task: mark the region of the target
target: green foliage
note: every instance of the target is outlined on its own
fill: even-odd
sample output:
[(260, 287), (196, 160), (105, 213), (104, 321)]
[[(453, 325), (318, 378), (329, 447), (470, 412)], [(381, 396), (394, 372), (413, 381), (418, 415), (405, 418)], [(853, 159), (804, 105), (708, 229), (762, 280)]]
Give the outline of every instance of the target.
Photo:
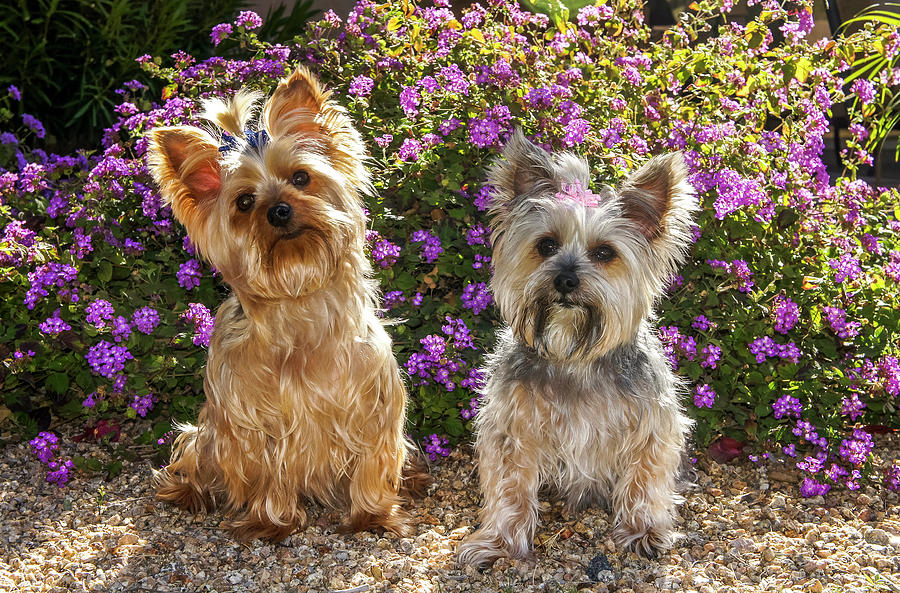
[(48, 125), (60, 146), (67, 150), (97, 142), (97, 131), (112, 124), (116, 116), (114, 108), (120, 101), (115, 92), (125, 82), (138, 76), (141, 70), (135, 60), (142, 55), (168, 55), (178, 50), (205, 55), (211, 53), (210, 28), (235, 13), (244, 0), (215, 0), (210, 2), (171, 0), (19, 0), (8, 4), (0, 15), (0, 55), (4, 56), (4, 67), (0, 75), (0, 84), (4, 88), (10, 84), (18, 86), (24, 95), (20, 110), (36, 116)]
[[(857, 79), (867, 80), (873, 85), (877, 96), (877, 102), (861, 101), (859, 97), (854, 97), (852, 109), (863, 112), (872, 122), (870, 134), (864, 144), (866, 151), (876, 155), (880, 153), (889, 134), (897, 129), (900, 122), (900, 81), (896, 70), (900, 63), (900, 4), (888, 2), (867, 7), (842, 25), (843, 31), (858, 25), (863, 25), (863, 31), (858, 36), (865, 36), (869, 43), (862, 42), (861, 46), (869, 50), (853, 54), (844, 83), (850, 84)], [(893, 156), (895, 161), (900, 160), (900, 142), (897, 142)]]

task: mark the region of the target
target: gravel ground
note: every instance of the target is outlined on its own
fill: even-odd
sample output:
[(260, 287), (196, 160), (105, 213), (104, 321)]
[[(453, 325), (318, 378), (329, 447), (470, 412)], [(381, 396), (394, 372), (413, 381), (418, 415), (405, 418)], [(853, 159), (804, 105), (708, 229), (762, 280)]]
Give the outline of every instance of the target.
[[(25, 442), (6, 446), (0, 453), (0, 591), (133, 591), (448, 592), (615, 591), (619, 592), (694, 591), (704, 593), (753, 592), (900, 592), (900, 510), (897, 493), (867, 486), (858, 492), (839, 491), (811, 499), (799, 498), (797, 473), (779, 463), (721, 465), (701, 457), (697, 465), (697, 481), (680, 512), (683, 537), (673, 552), (651, 561), (620, 551), (612, 544), (608, 514), (596, 508), (573, 516), (560, 504), (544, 503), (535, 561), (500, 561), (488, 572), (457, 566), (454, 549), (477, 521), (477, 476), (469, 450), (460, 449), (433, 467), (434, 481), (425, 496), (414, 501), (410, 509), (417, 523), (414, 537), (403, 538), (366, 532), (352, 535), (335, 534), (334, 527), (340, 518), (335, 512), (312, 510), (313, 525), (278, 544), (239, 544), (220, 528), (221, 515), (193, 516), (152, 499), (149, 461), (126, 463), (123, 473), (108, 482), (79, 474), (63, 490), (43, 481), (43, 471)], [(877, 450), (881, 459), (894, 460), (900, 450), (900, 437), (879, 437)], [(84, 453), (97, 455), (101, 446), (60, 440)]]

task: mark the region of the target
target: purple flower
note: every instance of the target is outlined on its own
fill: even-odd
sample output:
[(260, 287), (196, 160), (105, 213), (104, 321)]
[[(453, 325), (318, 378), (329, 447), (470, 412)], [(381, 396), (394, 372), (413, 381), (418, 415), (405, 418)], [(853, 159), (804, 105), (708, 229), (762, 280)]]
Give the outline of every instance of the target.
[(181, 265), (176, 275), (179, 285), (187, 291), (199, 286), (202, 275), (200, 269), (201, 265), (199, 261), (194, 259), (190, 259)]
[(486, 211), (490, 206), (492, 198), (493, 190), (492, 186), (487, 185), (482, 187), (475, 193), (473, 203), (478, 210), (482, 211)]
[(452, 339), (453, 346), (457, 349), (476, 349), (469, 328), (462, 319), (454, 318), (448, 315), (444, 317), (446, 322), (441, 328), (443, 333)]
[[(477, 397), (470, 398), (469, 402), (468, 407), (461, 410), (460, 415), (463, 419), (467, 420), (471, 420), (477, 415), (479, 408), (480, 401), (480, 397), (476, 396)], [(476, 371), (476, 368), (471, 370)]]
[(643, 78), (640, 72), (635, 66), (631, 65), (626, 65), (621, 72), (622, 78), (626, 80), (629, 83), (634, 86), (639, 86), (643, 82)]
[(182, 313), (180, 318), (191, 322), (194, 326), (195, 335), (192, 340), (193, 344), (199, 346), (209, 346), (214, 326), (214, 318), (206, 307), (199, 303), (190, 303), (188, 310)]
[(608, 4), (599, 6), (595, 5), (585, 6), (579, 9), (577, 16), (578, 25), (583, 27), (589, 25), (593, 26), (608, 20), (614, 16), (614, 9)]
[(408, 118), (414, 118), (419, 114), (418, 108), (420, 101), (419, 91), (414, 87), (404, 86), (399, 97), (400, 101), (400, 105)]
[(60, 318), (60, 310), (58, 307), (52, 316), (46, 319), (44, 322), (40, 324), (39, 328), (41, 332), (47, 335), (54, 336), (64, 331), (71, 330), (71, 326)]
[(861, 327), (861, 323), (846, 320), (846, 313), (842, 308), (836, 307), (827, 307), (823, 307), (823, 312), (828, 323), (837, 336), (843, 339), (847, 339), (857, 336)]
[(83, 407), (92, 408), (97, 404), (95, 398), (99, 393), (95, 391), (90, 393), (82, 403)]
[(770, 336), (764, 336), (755, 340), (748, 345), (750, 352), (754, 354), (758, 363), (764, 362), (768, 357), (779, 358), (795, 363), (799, 361), (800, 352), (794, 342), (789, 342), (786, 344), (778, 344)]
[(875, 98), (875, 91), (873, 83), (871, 81), (864, 78), (857, 78), (851, 86), (851, 90), (859, 99), (864, 104), (871, 103)]
[(25, 297), (24, 302), (29, 310), (33, 309), (36, 303), (43, 297), (49, 295), (48, 288), (54, 286), (58, 288), (60, 297), (68, 297), (73, 303), (79, 299), (76, 291), (71, 287), (77, 277), (77, 270), (71, 266), (54, 262), (49, 263), (38, 266), (36, 270), (27, 274), (30, 285)]
[(400, 253), (400, 247), (385, 239), (379, 239), (374, 244), (371, 251), (372, 258), (383, 268), (387, 268), (392, 267)]
[(746, 261), (742, 260), (734, 260), (730, 263), (719, 260), (707, 260), (707, 263), (714, 269), (721, 269), (735, 276), (738, 281), (738, 289), (742, 292), (750, 292), (755, 283), (751, 280), (752, 274)]
[(794, 44), (808, 35), (813, 28), (813, 16), (810, 10), (803, 8), (797, 11), (797, 21), (788, 20), (780, 29)]
[(18, 88), (14, 85), (10, 85), (7, 90), (9, 96), (10, 96), (17, 101), (21, 101), (21, 94)]
[(859, 398), (856, 393), (853, 393), (848, 397), (843, 398), (841, 404), (841, 414), (850, 417), (851, 421), (854, 421), (863, 414), (863, 410), (866, 406)]
[(40, 432), (38, 436), (33, 439), (29, 443), (33, 452), (42, 463), (47, 464), (53, 456), (53, 452), (58, 449), (58, 438), (54, 433), (46, 432)]
[(490, 264), (491, 256), (484, 256), (480, 254), (475, 254), (474, 259), (472, 265), (473, 269), (480, 269), (484, 266)]
[(799, 319), (799, 306), (788, 297), (781, 295), (775, 297), (773, 308), (774, 310), (774, 330), (785, 335), (795, 326)]
[(495, 145), (499, 143), (501, 139), (501, 135), (508, 129), (511, 121), (511, 114), (508, 107), (504, 105), (501, 105), (488, 109), (482, 117), (469, 119), (469, 139), (475, 146), (482, 147), (486, 147)]
[(702, 315), (697, 316), (692, 323), (692, 328), (702, 331), (707, 331), (710, 327), (710, 323), (706, 317), (707, 316), (700, 314)]
[(124, 340), (127, 340), (131, 333), (131, 327), (127, 319), (122, 316), (116, 316), (112, 322), (112, 329), (111, 333), (114, 338), (115, 342), (119, 343)]
[(878, 374), (882, 381), (883, 386), (886, 392), (893, 396), (900, 395), (900, 360), (892, 356), (884, 356), (878, 362), (877, 368)]
[(48, 465), (49, 470), (46, 476), (46, 480), (51, 483), (56, 483), (61, 488), (68, 482), (70, 472), (74, 465), (71, 460), (66, 460), (62, 462), (50, 462)]
[(249, 30), (253, 30), (262, 26), (262, 20), (257, 13), (250, 11), (241, 11), (234, 22), (235, 26), (241, 27), (242, 26)]
[(900, 251), (890, 251), (890, 261), (884, 268), (885, 274), (895, 282), (900, 283)]
[(135, 393), (133, 401), (129, 405), (140, 417), (146, 417), (147, 413), (152, 409), (154, 403), (157, 399), (153, 393), (147, 393), (146, 395), (140, 396)]
[(721, 357), (721, 348), (713, 344), (708, 344), (701, 351), (702, 358), (700, 362), (701, 367), (715, 369)]
[(583, 142), (588, 134), (591, 130), (591, 125), (587, 120), (580, 118), (575, 118), (568, 122), (563, 129), (563, 136), (562, 141), (565, 146), (570, 147), (574, 146)]
[(389, 134), (385, 134), (381, 136), (374, 139), (376, 143), (379, 146), (383, 148), (390, 144), (393, 140), (393, 135)]
[(384, 306), (386, 309), (390, 309), (394, 308), (406, 300), (403, 294), (403, 291), (398, 290), (396, 291), (390, 291), (384, 294), (383, 300), (384, 302)]
[(830, 485), (820, 483), (813, 478), (807, 476), (802, 484), (800, 490), (801, 496), (807, 498), (826, 494), (830, 489)]
[(839, 452), (841, 458), (850, 463), (856, 465), (861, 465), (866, 462), (874, 445), (870, 434), (863, 430), (859, 429), (854, 429), (852, 439), (842, 440)]
[(891, 466), (885, 470), (885, 484), (888, 489), (896, 492), (896, 491), (900, 490), (900, 464), (894, 462)]
[[(485, 381), (483, 372), (477, 368), (470, 369), (468, 377), (461, 382), (461, 386), (475, 391), (479, 391), (484, 387)], [(471, 402), (472, 401), (480, 401), (480, 398), (474, 398), (470, 401), (470, 408), (472, 412), (473, 417), (478, 410), (474, 407)]]
[(233, 32), (232, 25), (228, 23), (221, 23), (213, 27), (210, 35), (213, 45), (217, 47), (219, 44)]
[(853, 137), (859, 141), (864, 141), (869, 135), (869, 131), (863, 126), (857, 123), (853, 123), (848, 127), (848, 131)]
[(476, 223), (467, 229), (465, 236), (468, 245), (472, 246), (477, 245), (489, 246), (488, 238), (490, 230), (482, 225), (481, 223)]
[(796, 425), (792, 430), (793, 434), (802, 438), (809, 442), (820, 446), (824, 449), (827, 445), (827, 440), (819, 436), (814, 426), (810, 422), (799, 420)]
[(475, 315), (483, 311), (493, 302), (491, 294), (487, 286), (483, 281), (478, 283), (467, 283), (462, 293), (461, 298), (462, 304), (464, 308), (471, 309)]
[(442, 67), (438, 76), (444, 81), (443, 88), (450, 93), (457, 94), (468, 95), (470, 83), (466, 75), (462, 72), (457, 64), (454, 63), (449, 66)]
[(785, 394), (780, 397), (773, 405), (774, 417), (777, 419), (788, 417), (800, 418), (802, 407), (800, 400), (789, 395)]
[(125, 346), (116, 346), (106, 340), (102, 340), (90, 348), (88, 353), (85, 357), (95, 374), (105, 377), (110, 380), (113, 380), (117, 374), (124, 370), (125, 362), (134, 358)]
[(439, 125), (439, 129), (440, 133), (446, 136), (463, 125), (464, 122), (454, 117), (450, 117), (452, 118), (445, 120)]
[(436, 461), (440, 455), (440, 457), (446, 457), (450, 454), (451, 450), (447, 445), (449, 444), (449, 440), (445, 437), (440, 437), (436, 434), (432, 434), (424, 438), (425, 450), (431, 461)]
[(342, 22), (341, 18), (331, 9), (330, 9), (325, 12), (321, 21), (327, 23), (336, 29), (341, 26)]
[(86, 321), (101, 330), (106, 327), (106, 322), (112, 319), (114, 315), (114, 308), (109, 302), (103, 299), (97, 299), (86, 307)]
[(414, 232), (410, 240), (415, 243), (423, 242), (421, 254), (426, 263), (433, 263), (443, 251), (439, 237), (431, 231), (419, 230)]
[(738, 279), (740, 283), (739, 290), (742, 292), (749, 292), (754, 285), (753, 281), (750, 278), (752, 274), (747, 263), (743, 260), (734, 260), (731, 265), (731, 271)]
[(399, 158), (403, 161), (409, 162), (412, 161), (417, 161), (420, 154), (423, 148), (422, 143), (415, 139), (409, 138), (405, 138), (399, 152)]
[(858, 259), (849, 254), (844, 254), (838, 259), (833, 259), (829, 260), (828, 264), (835, 272), (835, 282), (839, 284), (848, 279), (852, 281), (859, 277), (863, 272), (860, 263)]
[(136, 329), (147, 335), (151, 334), (159, 323), (159, 315), (157, 311), (150, 307), (145, 306), (135, 311), (132, 317), (132, 322)]
[(717, 395), (709, 384), (704, 384), (697, 387), (694, 397), (694, 402), (697, 407), (702, 407), (711, 408)]
[(370, 95), (375, 83), (370, 77), (363, 75), (357, 75), (351, 82), (348, 88), (348, 92), (352, 95), (363, 97)]
[(43, 139), (46, 133), (42, 123), (38, 119), (31, 115), (26, 113), (27, 114), (22, 114), (22, 118), (23, 122), (28, 128), (32, 130), (39, 139)]

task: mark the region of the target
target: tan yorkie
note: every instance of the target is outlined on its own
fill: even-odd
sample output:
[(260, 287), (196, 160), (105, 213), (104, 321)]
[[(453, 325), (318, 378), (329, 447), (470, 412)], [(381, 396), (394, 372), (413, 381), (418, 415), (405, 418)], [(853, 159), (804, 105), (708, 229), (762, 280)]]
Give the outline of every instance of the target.
[(605, 187), (596, 195), (587, 189), (590, 178), (587, 162), (567, 153), (552, 155), (529, 142), (520, 132), (513, 135), (504, 152), (505, 159), (493, 167), (490, 182), (496, 188), (491, 208), (494, 275), (491, 284), (507, 328), (500, 333), (498, 346), (488, 361), (482, 406), (477, 417), (476, 451), (483, 499), (479, 529), (460, 546), (459, 562), (486, 566), (501, 556), (528, 557), (537, 526), (539, 489), (549, 484), (575, 508), (597, 501), (607, 502), (615, 523), (615, 540), (649, 556), (673, 544), (677, 479), (690, 422), (679, 405), (679, 385), (652, 325), (652, 307), (686, 251), (695, 201), (680, 154), (652, 158), (618, 189)]
[(364, 250), (365, 215), (360, 193), (370, 188), (363, 143), (347, 114), (307, 70), (300, 68), (281, 82), (263, 107), (255, 132), (248, 129), (261, 96), (256, 92), (239, 91), (231, 101), (206, 100), (204, 117), (224, 131), (218, 139), (202, 128), (184, 126), (155, 129), (151, 135), (148, 164), (163, 194), (199, 252), (211, 262), (234, 291), (217, 311), (205, 376), (206, 401), (196, 426), (184, 426), (174, 444), (171, 463), (157, 474), (158, 497), (194, 511), (222, 507), (231, 514), (230, 528), (241, 538), (281, 539), (306, 523), (305, 498), (350, 511), (346, 527), (355, 531), (377, 526), (404, 533), (407, 516), (398, 507), (408, 446), (404, 435), (406, 393), (388, 335), (376, 315), (376, 290)]

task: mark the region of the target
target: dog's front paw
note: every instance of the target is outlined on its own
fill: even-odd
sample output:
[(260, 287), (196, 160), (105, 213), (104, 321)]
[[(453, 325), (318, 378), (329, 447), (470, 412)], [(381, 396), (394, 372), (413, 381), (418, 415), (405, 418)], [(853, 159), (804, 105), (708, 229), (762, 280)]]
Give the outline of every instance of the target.
[(209, 512), (214, 506), (214, 502), (209, 492), (195, 483), (188, 480), (183, 476), (165, 469), (154, 472), (155, 485), (157, 489), (156, 498), (173, 504), (192, 513)]
[(622, 547), (648, 559), (655, 559), (672, 548), (675, 540), (675, 533), (670, 529), (659, 529), (651, 527), (645, 531), (636, 533), (623, 528), (616, 530), (614, 538)]
[(481, 568), (486, 568), (491, 566), (497, 559), (509, 555), (507, 551), (502, 545), (502, 540), (498, 537), (492, 537), (480, 530), (468, 537), (458, 548), (458, 562), (462, 565), (471, 565)]

